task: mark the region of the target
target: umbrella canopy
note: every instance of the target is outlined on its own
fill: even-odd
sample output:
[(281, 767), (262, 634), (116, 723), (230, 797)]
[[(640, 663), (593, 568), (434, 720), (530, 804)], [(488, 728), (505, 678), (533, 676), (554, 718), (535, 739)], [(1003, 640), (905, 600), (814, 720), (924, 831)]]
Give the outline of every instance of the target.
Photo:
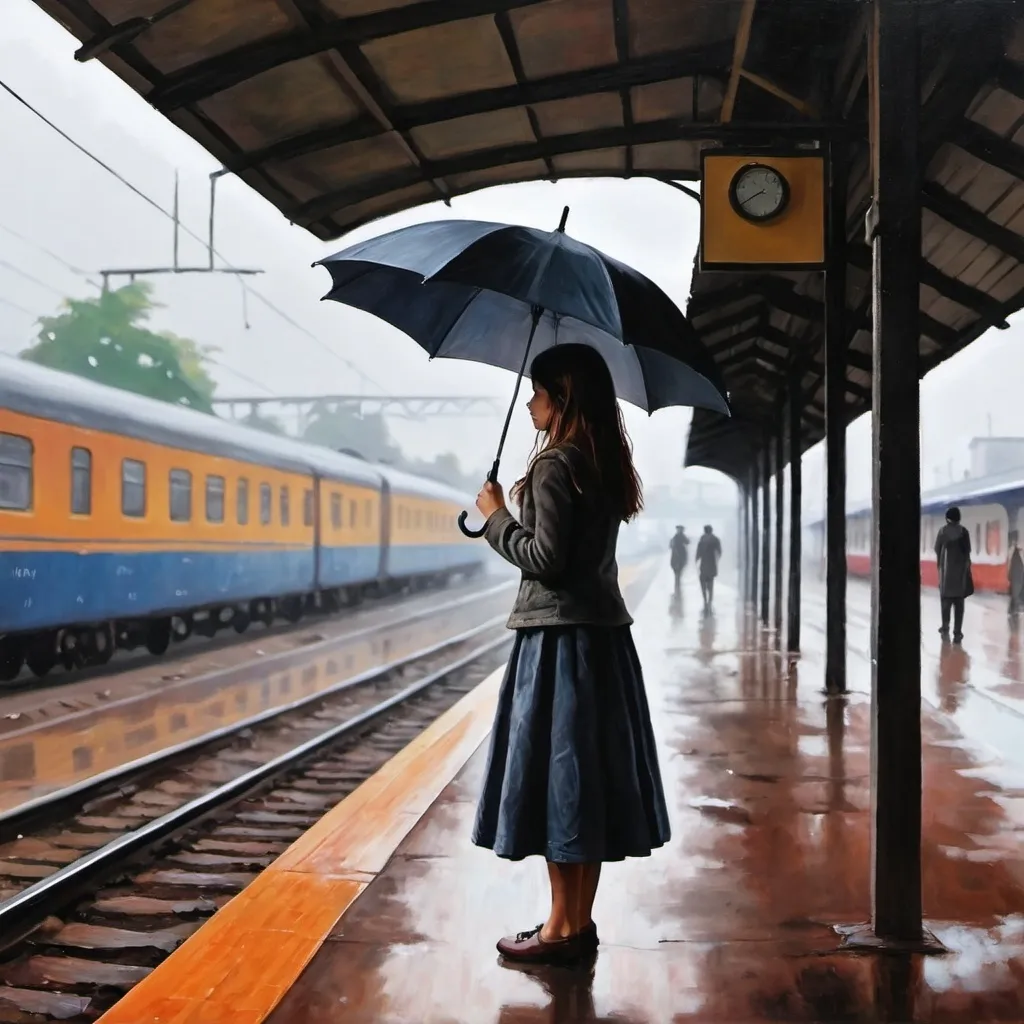
[(556, 344), (584, 343), (598, 350), (610, 369), (618, 397), (650, 413), (668, 406), (696, 406), (729, 415), (729, 407), (717, 367), (680, 310), (658, 286), (633, 269), (566, 235), (562, 229), (553, 232), (488, 222), (450, 220), (432, 222), (403, 228), (352, 246), (316, 263), (328, 268), (334, 285), (325, 297), (370, 312), (413, 338), (430, 356), (465, 359), (517, 371), (524, 369), (527, 352), (532, 356)]

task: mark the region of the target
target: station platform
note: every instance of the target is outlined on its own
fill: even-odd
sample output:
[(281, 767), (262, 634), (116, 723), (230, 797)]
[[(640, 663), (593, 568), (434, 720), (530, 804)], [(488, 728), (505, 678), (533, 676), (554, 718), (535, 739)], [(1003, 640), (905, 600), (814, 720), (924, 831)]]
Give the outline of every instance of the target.
[[(924, 751), (924, 901), (928, 927), (949, 952), (934, 956), (856, 953), (842, 948), (842, 927), (866, 921), (869, 911), (869, 679), (852, 630), (850, 692), (830, 700), (821, 694), (823, 634), (813, 628), (814, 595), (809, 595), (803, 658), (793, 664), (774, 649), (771, 636), (743, 622), (727, 579), (720, 583), (715, 617), (703, 617), (693, 578), (677, 603), (668, 571), (659, 575), (636, 611), (635, 635), (644, 667), (673, 827), (673, 841), (650, 858), (606, 866), (594, 912), (603, 945), (589, 969), (504, 967), (493, 946), (498, 937), (534, 926), (546, 914), (546, 877), (539, 859), (510, 864), (470, 845), (469, 838), (499, 674), (490, 677), (327, 816), (103, 1017), (103, 1024), (336, 1024), (478, 1024), (814, 1021), (1024, 1022), (1024, 783), (1011, 748), (1024, 749), (1024, 716), (970, 685), (965, 650), (941, 651), (922, 708)], [(996, 629), (1011, 637), (1001, 606), (971, 611), (993, 653), (976, 658), (984, 672), (999, 676)]]

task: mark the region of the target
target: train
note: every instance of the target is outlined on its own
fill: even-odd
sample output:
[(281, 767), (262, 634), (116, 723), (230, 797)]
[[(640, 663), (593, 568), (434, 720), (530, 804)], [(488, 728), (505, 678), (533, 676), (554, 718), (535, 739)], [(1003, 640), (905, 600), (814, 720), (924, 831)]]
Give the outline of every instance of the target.
[[(960, 507), (963, 525), (970, 531), (972, 550), (972, 572), (976, 591), (1008, 593), (1007, 565), (1012, 535), (1019, 533), (1024, 524), (1024, 467), (989, 476), (965, 480), (922, 494), (920, 545), (921, 580), (924, 586), (937, 587), (938, 576), (934, 545), (937, 534), (944, 524), (946, 508), (955, 505)], [(872, 568), (872, 509), (868, 503), (849, 509), (846, 516), (848, 573), (854, 576), (869, 576)], [(819, 520), (809, 524), (813, 550), (820, 564), (824, 564), (824, 522)]]
[(15, 679), (25, 664), (38, 677), (62, 662), (67, 668), (106, 664), (116, 650), (145, 646), (155, 656), (194, 633), (209, 636), (226, 627), (241, 633), (253, 622), (296, 621), (313, 608), (336, 609), (374, 593), (483, 573), (488, 546), (466, 539), (457, 527), (457, 515), (473, 501), (453, 488), (350, 455), (254, 429), (179, 405), (154, 400), (10, 357), (0, 357), (0, 680)]

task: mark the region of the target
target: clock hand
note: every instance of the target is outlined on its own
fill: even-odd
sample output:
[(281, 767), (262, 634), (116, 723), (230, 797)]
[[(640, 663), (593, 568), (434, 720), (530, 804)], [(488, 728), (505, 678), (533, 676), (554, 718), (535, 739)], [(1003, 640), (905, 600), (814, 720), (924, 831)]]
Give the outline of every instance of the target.
[(765, 194), (766, 190), (762, 188), (762, 190), (749, 197), (745, 200), (741, 201), (741, 205), (745, 207), (747, 205), (755, 198), (759, 197), (760, 195)]

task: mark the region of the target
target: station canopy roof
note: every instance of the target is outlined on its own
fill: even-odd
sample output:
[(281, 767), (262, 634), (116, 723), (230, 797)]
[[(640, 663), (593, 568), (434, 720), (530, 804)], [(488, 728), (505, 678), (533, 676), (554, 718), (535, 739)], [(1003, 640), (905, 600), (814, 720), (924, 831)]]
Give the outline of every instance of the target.
[[(677, 182), (699, 178), (699, 151), (707, 146), (840, 142), (848, 156), (847, 412), (850, 420), (870, 406), (871, 356), (870, 263), (863, 227), (871, 190), (867, 143), (867, 5), (857, 0), (58, 0), (35, 1), (83, 41), (79, 59), (98, 58), (294, 222), (326, 241), (381, 216), (501, 183), (572, 177), (650, 177)], [(1024, 304), (1024, 37), (1019, 9), (1000, 0), (959, 3), (922, 1), (923, 248), (920, 269), (920, 369), (926, 372)], [(695, 413), (686, 460), (742, 477), (777, 416), (791, 371), (802, 376), (805, 449), (824, 435), (823, 292), (821, 273), (695, 273), (687, 313), (723, 368), (736, 416)], [(691, 202), (667, 193), (666, 203)]]

